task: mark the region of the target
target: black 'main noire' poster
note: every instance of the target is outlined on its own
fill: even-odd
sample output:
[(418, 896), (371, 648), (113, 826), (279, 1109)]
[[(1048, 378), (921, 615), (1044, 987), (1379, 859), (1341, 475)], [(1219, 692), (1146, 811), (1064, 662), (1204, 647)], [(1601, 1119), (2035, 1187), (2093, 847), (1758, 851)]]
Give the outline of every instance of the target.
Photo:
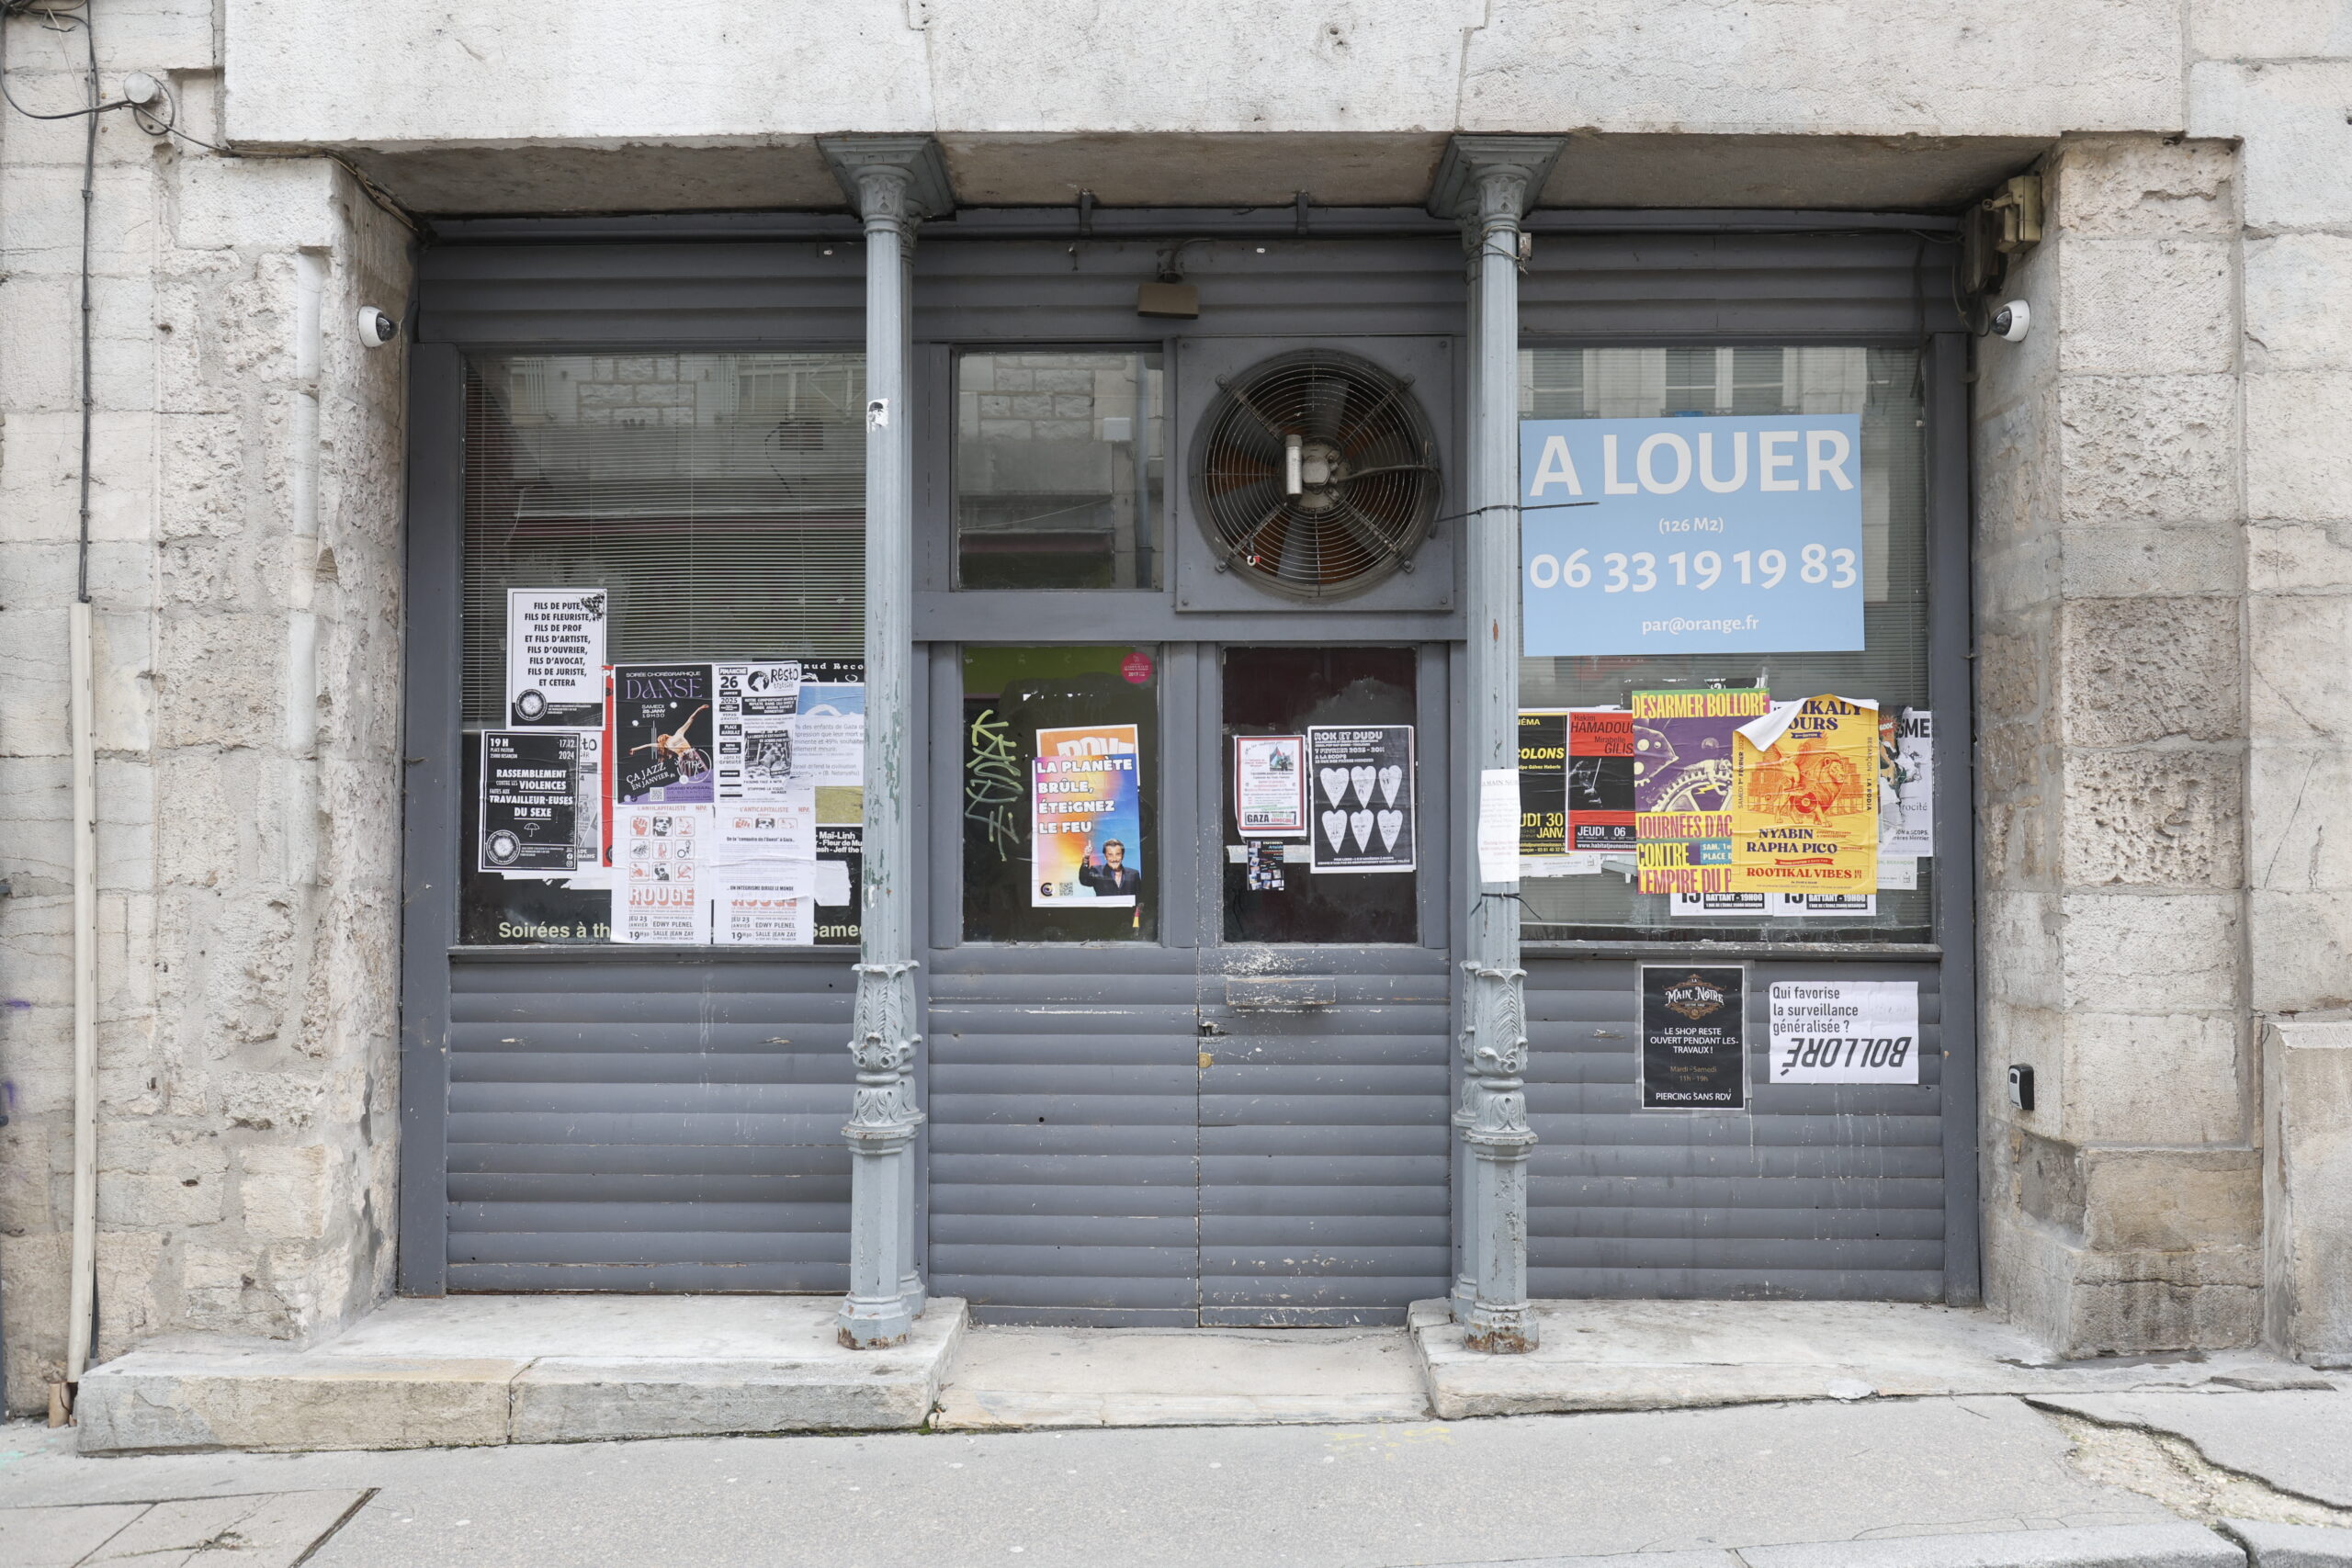
[(1644, 1110), (1742, 1110), (1747, 1105), (1746, 999), (1747, 969), (1742, 965), (1644, 964), (1639, 966), (1640, 1108)]

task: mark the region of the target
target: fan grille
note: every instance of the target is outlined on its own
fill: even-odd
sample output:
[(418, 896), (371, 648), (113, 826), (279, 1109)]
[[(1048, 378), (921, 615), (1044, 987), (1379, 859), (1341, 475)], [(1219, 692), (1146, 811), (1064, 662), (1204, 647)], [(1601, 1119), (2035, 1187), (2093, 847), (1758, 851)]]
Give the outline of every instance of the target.
[(1286, 353), (1224, 381), (1193, 441), (1192, 491), (1195, 511), (1222, 566), (1276, 592), (1304, 600), (1331, 599), (1360, 592), (1409, 565), (1434, 521), (1441, 488), (1434, 442), (1408, 381), (1354, 355), (1318, 349)]

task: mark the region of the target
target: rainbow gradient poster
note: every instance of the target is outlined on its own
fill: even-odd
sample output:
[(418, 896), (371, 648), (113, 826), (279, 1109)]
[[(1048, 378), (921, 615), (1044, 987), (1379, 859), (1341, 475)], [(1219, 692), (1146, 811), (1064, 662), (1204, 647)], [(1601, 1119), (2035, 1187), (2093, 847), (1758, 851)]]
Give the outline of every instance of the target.
[(1137, 724), (1128, 723), (1039, 729), (1036, 733), (1036, 753), (1032, 762), (1033, 908), (1083, 904), (1098, 907), (1135, 907), (1143, 880)]

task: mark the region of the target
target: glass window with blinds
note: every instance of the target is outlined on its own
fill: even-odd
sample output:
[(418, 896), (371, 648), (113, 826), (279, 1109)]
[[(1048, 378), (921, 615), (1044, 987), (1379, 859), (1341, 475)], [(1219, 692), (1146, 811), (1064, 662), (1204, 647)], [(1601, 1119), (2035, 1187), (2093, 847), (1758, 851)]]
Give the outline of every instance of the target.
[[(465, 385), (462, 706), (466, 745), (459, 941), (466, 943), (616, 941), (612, 864), (582, 865), (576, 875), (485, 871), (483, 736), (509, 725), (508, 590), (569, 590), (599, 594), (605, 665), (711, 668), (714, 661), (807, 661), (810, 679), (863, 684), (865, 400), (863, 356), (854, 352), (491, 355), (469, 358)], [(862, 789), (835, 783), (815, 790), (817, 821), (849, 828), (862, 817)], [(819, 908), (813, 942), (856, 941), (854, 917)], [(687, 723), (675, 728), (683, 766), (708, 766), (686, 758)], [(606, 822), (602, 863), (612, 860), (615, 822)]]
[[(1721, 415), (1851, 414), (1860, 416), (1864, 646), (1860, 651), (1523, 658), (1521, 708), (1629, 707), (1634, 692), (1764, 688), (1778, 701), (1827, 695), (1876, 700), (1883, 721), (1929, 706), (1924, 403), (1917, 353), (1911, 349), (1829, 346), (1688, 346), (1641, 348), (1532, 347), (1520, 353), (1518, 402), (1521, 419), (1640, 418)], [(1638, 892), (1634, 855), (1602, 858), (1600, 874), (1521, 879), (1522, 936), (1529, 941), (1928, 942), (1934, 860), (1882, 857), (1880, 886), (1866, 912), (1761, 914), (1695, 908), (1699, 900)]]

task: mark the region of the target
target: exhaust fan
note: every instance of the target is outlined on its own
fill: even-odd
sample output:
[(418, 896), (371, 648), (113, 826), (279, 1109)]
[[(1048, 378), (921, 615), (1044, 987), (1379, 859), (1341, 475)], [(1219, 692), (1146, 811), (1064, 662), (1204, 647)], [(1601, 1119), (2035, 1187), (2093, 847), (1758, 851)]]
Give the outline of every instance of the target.
[(1196, 515), (1214, 550), (1217, 568), (1278, 593), (1306, 601), (1332, 600), (1363, 592), (1411, 564), (1434, 522), (1442, 490), (1433, 434), (1408, 381), (1360, 356), (1314, 347), (1280, 355), (1217, 382), (1220, 390), (1195, 428), (1189, 485)]

